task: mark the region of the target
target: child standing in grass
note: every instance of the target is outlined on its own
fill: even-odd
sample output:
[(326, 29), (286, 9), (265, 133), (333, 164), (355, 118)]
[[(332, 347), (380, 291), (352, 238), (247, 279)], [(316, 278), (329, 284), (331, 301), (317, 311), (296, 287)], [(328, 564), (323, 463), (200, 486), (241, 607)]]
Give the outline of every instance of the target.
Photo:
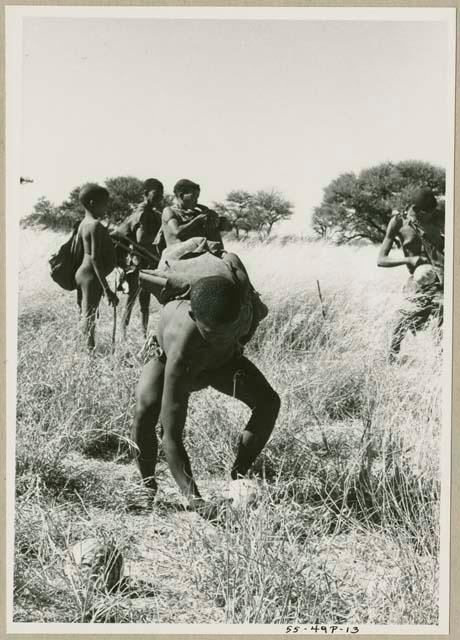
[(95, 347), (95, 323), (98, 306), (102, 295), (106, 294), (109, 305), (115, 306), (119, 303), (116, 295), (109, 287), (106, 278), (115, 267), (115, 250), (107, 229), (101, 223), (99, 219), (106, 214), (109, 201), (109, 193), (105, 188), (95, 184), (88, 184), (81, 189), (79, 199), (85, 210), (85, 216), (78, 229), (78, 233), (82, 240), (84, 255), (82, 263), (78, 269), (75, 278), (78, 290), (78, 298), (81, 304), (82, 322), (82, 327), (87, 346), (91, 351)]

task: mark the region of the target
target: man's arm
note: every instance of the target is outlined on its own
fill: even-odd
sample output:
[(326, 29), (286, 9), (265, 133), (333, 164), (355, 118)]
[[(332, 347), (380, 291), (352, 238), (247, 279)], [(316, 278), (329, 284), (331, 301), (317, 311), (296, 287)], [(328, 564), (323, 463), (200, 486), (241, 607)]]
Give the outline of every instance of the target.
[(397, 216), (391, 218), (387, 228), (386, 234), (382, 244), (378, 255), (377, 266), (382, 267), (394, 267), (404, 265), (408, 266), (413, 269), (417, 266), (420, 261), (420, 256), (412, 257), (414, 256), (404, 256), (401, 258), (390, 258), (389, 254), (396, 239), (400, 224)]
[(132, 232), (135, 237), (135, 241), (139, 244), (141, 244), (144, 238), (146, 231), (144, 221), (146, 214), (146, 207), (144, 201), (136, 208), (133, 218), (132, 223)]
[(162, 400), (162, 408), (160, 418), (163, 429), (163, 447), (169, 468), (181, 491), (187, 498), (192, 506), (198, 506), (202, 501), (198, 488), (193, 478), (190, 461), (183, 443), (183, 430), (185, 425), (188, 402), (187, 384), (188, 380), (188, 371), (186, 363), (180, 355), (173, 355), (167, 359)]
[(172, 239), (181, 241), (187, 238), (190, 230), (194, 229), (203, 231), (203, 227), (207, 217), (207, 213), (199, 214), (190, 221), (186, 223), (180, 224), (173, 212), (168, 206), (163, 212), (162, 219), (163, 224), (167, 227), (168, 234)]

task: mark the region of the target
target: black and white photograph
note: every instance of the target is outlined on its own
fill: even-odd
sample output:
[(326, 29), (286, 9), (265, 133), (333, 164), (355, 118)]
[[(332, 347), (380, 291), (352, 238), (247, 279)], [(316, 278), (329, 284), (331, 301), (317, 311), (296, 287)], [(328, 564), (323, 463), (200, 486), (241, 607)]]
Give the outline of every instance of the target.
[(12, 6), (6, 8), (7, 526), (7, 633), (148, 633), (328, 635), (448, 633), (452, 351), (454, 147), (456, 10), (451, 8), (96, 7)]

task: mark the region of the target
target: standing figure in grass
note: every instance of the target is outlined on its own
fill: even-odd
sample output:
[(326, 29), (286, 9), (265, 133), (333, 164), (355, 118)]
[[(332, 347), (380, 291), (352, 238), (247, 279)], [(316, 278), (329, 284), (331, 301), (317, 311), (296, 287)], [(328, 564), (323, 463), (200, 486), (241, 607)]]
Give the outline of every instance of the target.
[(94, 349), (95, 343), (95, 326), (97, 310), (102, 295), (106, 294), (109, 305), (116, 306), (118, 302), (118, 298), (108, 285), (106, 278), (113, 270), (115, 266), (115, 249), (107, 229), (99, 220), (105, 216), (109, 202), (109, 193), (105, 188), (95, 184), (88, 184), (81, 189), (79, 199), (85, 210), (85, 216), (79, 226), (78, 233), (81, 238), (83, 246), (83, 260), (75, 275), (77, 290), (78, 301), (82, 317), (83, 332), (89, 349)]
[(183, 433), (187, 414), (189, 398), (192, 392), (211, 387), (246, 404), (252, 411), (250, 419), (242, 433), (230, 477), (237, 479), (246, 474), (270, 437), (279, 411), (280, 399), (258, 368), (244, 356), (242, 346), (253, 333), (256, 310), (253, 305), (254, 295), (244, 267), (235, 254), (226, 254), (224, 259), (229, 262), (229, 277), (219, 276), (202, 277), (190, 286), (189, 299), (172, 299), (161, 310), (157, 331), (157, 350), (155, 356), (144, 366), (137, 389), (135, 417), (132, 436), (138, 448), (138, 463), (145, 487), (153, 498), (157, 488), (155, 477), (158, 444), (155, 426), (159, 420), (163, 447), (167, 462), (173, 476), (192, 509), (207, 518), (215, 519), (219, 507), (203, 500), (193, 477), (190, 461), (183, 443)]
[[(399, 353), (401, 344), (408, 331), (414, 333), (419, 330), (434, 316), (437, 320), (438, 326), (442, 326), (443, 316), (444, 250), (444, 226), (440, 215), (437, 211), (437, 200), (430, 188), (424, 188), (416, 191), (413, 195), (410, 208), (404, 213), (396, 213), (390, 220), (378, 257), (378, 267), (394, 267), (405, 265), (411, 274), (404, 288), (405, 302), (403, 306), (398, 312), (390, 347), (390, 361), (394, 361)], [(388, 255), (396, 241), (402, 249), (404, 256), (399, 258), (392, 258)]]
[(173, 204), (165, 208), (162, 215), (162, 227), (161, 231), (163, 247), (190, 239), (194, 237), (204, 237), (208, 240), (222, 243), (221, 232), (230, 230), (231, 226), (226, 217), (220, 216), (214, 211), (205, 206), (198, 203), (201, 186), (187, 179), (181, 179), (176, 184), (174, 188), (175, 199)]
[[(161, 211), (164, 194), (163, 184), (155, 178), (149, 178), (143, 183), (144, 193), (144, 198), (134, 211), (115, 231), (114, 237), (118, 233), (142, 246), (150, 253), (156, 255), (157, 250), (154, 244), (155, 239), (161, 226)], [(150, 261), (145, 257), (141, 257), (134, 252), (129, 252), (124, 257), (124, 279), (128, 286), (127, 300), (122, 319), (122, 331), (125, 338), (132, 312), (137, 296), (139, 300), (144, 338), (147, 334), (149, 318), (150, 294), (139, 287), (139, 269), (155, 268), (157, 264), (157, 259)]]

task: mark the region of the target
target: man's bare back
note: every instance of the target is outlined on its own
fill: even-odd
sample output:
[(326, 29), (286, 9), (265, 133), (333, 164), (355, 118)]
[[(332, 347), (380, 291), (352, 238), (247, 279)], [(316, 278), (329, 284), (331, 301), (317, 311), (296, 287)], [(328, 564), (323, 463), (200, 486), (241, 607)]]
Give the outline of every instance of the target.
[(186, 367), (192, 385), (198, 376), (206, 371), (219, 368), (231, 359), (237, 350), (237, 343), (221, 346), (215, 343), (211, 344), (204, 339), (198, 328), (196, 322), (190, 317), (191, 307), (189, 300), (175, 300), (168, 303), (161, 311), (157, 331), (157, 339), (165, 354), (166, 358), (179, 361)]

